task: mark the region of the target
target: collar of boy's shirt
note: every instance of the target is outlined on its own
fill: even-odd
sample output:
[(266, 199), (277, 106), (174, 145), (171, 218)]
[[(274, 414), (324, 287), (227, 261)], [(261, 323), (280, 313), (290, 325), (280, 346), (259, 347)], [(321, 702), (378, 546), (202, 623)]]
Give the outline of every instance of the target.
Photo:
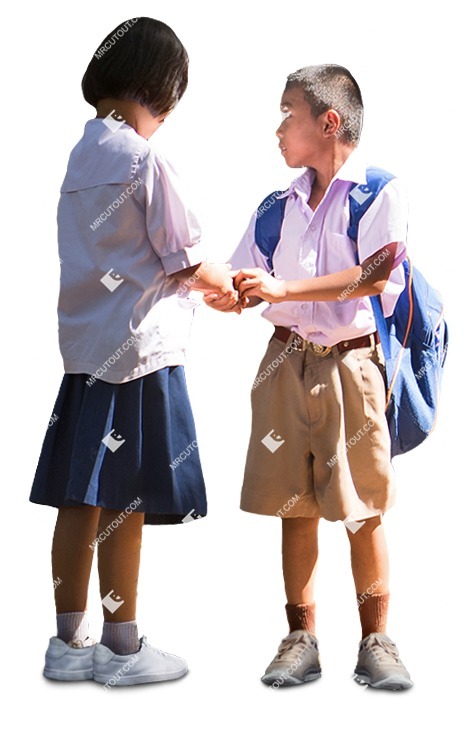
[[(367, 166), (358, 148), (352, 152), (344, 163), (335, 174), (328, 187), (327, 192), (336, 180), (338, 180), (360, 184), (366, 184), (366, 172)], [(313, 182), (316, 174), (314, 168), (308, 168), (299, 177), (293, 180), (289, 188), (277, 197), (280, 198), (285, 198), (293, 194), (300, 197), (306, 202), (309, 198)]]

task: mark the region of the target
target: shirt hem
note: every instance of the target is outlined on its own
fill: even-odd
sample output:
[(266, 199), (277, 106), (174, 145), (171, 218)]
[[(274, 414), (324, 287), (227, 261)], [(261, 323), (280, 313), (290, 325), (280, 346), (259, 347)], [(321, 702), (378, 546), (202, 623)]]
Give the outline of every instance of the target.
[(131, 373), (118, 371), (111, 368), (105, 370), (103, 376), (96, 376), (97, 372), (103, 370), (103, 366), (98, 366), (86, 364), (74, 364), (64, 363), (65, 374), (75, 375), (82, 374), (88, 376), (88, 380), (93, 382), (87, 385), (92, 385), (98, 381), (102, 381), (116, 385), (134, 380), (167, 367), (178, 366), (184, 366), (186, 363), (185, 353), (181, 352), (179, 354), (165, 358), (161, 361), (147, 363), (143, 366), (139, 366), (131, 370)]

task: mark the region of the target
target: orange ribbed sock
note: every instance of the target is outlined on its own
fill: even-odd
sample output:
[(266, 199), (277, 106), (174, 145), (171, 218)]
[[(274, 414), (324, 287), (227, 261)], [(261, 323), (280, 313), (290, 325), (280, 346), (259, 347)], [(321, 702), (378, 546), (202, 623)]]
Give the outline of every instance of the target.
[(291, 632), (302, 629), (307, 631), (314, 635), (315, 635), (315, 603), (310, 604), (286, 604), (286, 610), (290, 631)]
[(362, 639), (373, 633), (385, 633), (388, 610), (389, 596), (388, 592), (383, 594), (375, 594), (371, 595), (363, 594), (357, 594), (357, 599), (359, 607), (359, 612), (362, 631)]

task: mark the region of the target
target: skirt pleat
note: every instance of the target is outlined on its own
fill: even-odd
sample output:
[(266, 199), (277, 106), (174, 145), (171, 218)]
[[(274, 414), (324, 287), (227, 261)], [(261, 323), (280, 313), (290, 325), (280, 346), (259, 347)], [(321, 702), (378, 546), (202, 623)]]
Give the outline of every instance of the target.
[(152, 524), (189, 522), (207, 514), (205, 486), (200, 461), (194, 421), (188, 396), (183, 366), (165, 368), (121, 385), (99, 381), (87, 386), (88, 374), (65, 374), (59, 392), (44, 440), (30, 496), (31, 502), (58, 507), (69, 505), (86, 504), (117, 510), (130, 509), (145, 513), (145, 523)]

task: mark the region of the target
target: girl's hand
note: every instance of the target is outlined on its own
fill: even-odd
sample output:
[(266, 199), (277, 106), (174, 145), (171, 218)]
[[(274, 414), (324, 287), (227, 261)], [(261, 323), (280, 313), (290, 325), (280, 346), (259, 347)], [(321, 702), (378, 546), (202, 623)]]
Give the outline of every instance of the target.
[(220, 295), (215, 292), (209, 292), (204, 295), (203, 300), (205, 303), (214, 309), (221, 312), (235, 312), (240, 315), (247, 302), (246, 298), (238, 298), (238, 295), (236, 291), (237, 299), (234, 303), (229, 297), (230, 293)]
[(286, 300), (287, 292), (287, 284), (285, 280), (279, 280), (258, 267), (254, 269), (242, 269), (235, 279), (235, 284), (241, 297), (245, 297), (256, 296), (270, 303), (278, 303)]

